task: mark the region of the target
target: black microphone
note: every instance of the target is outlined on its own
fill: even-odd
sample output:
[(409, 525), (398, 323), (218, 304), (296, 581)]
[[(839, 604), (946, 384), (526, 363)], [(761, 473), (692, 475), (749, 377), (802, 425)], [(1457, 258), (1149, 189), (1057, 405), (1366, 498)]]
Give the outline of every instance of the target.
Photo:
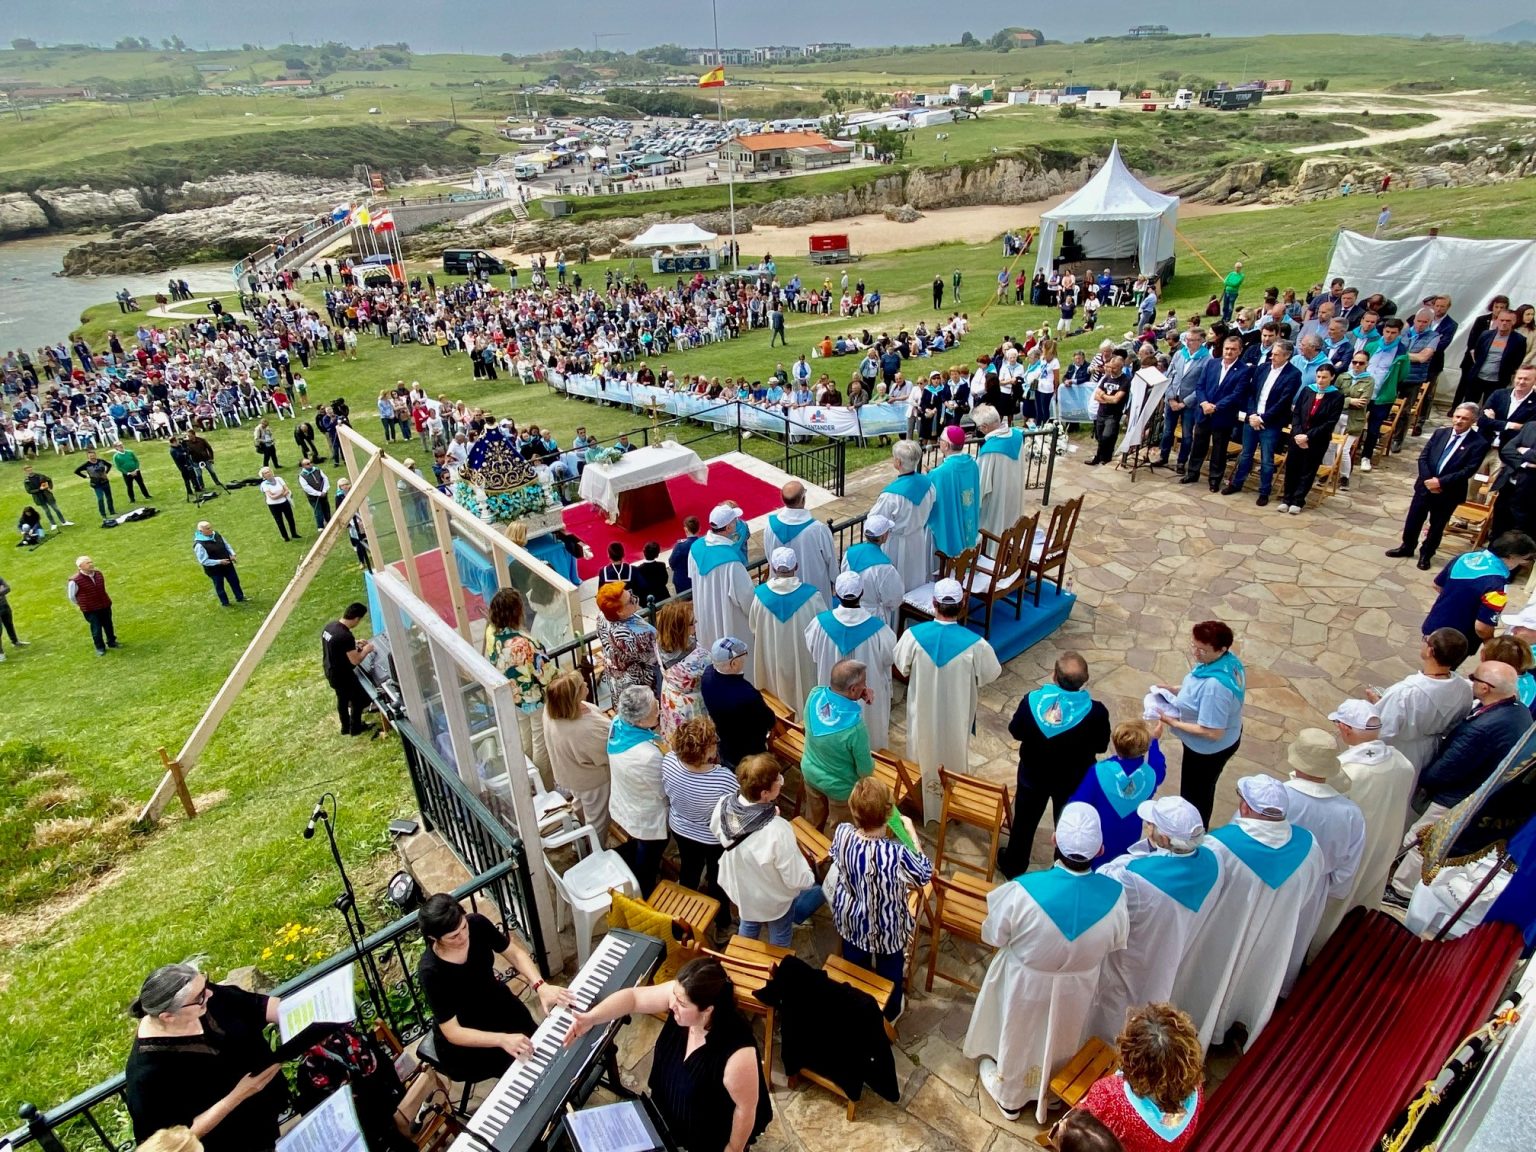
[(312, 839), (315, 833), (317, 821), (323, 819), (325, 814), (323, 798), (316, 806), (307, 824), (303, 834), (305, 839)]

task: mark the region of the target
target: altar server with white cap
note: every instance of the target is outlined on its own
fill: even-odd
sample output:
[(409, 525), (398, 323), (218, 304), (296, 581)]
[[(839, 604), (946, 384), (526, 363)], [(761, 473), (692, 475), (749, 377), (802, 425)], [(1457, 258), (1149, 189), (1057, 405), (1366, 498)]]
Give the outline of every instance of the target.
[(854, 659), (867, 665), (867, 682), (872, 698), (865, 706), (864, 715), (871, 751), (879, 751), (888, 747), (891, 709), (891, 670), (896, 638), (894, 632), (882, 618), (860, 605), (865, 589), (862, 577), (856, 572), (843, 572), (835, 581), (836, 606), (818, 614), (807, 626), (804, 633), (805, 643), (816, 665), (818, 685), (829, 684), (833, 666), (845, 659)]
[(690, 551), (688, 563), (692, 589), (697, 645), (707, 649), (716, 641), (727, 636), (744, 637), (751, 635), (748, 613), (753, 599), (753, 586), (738, 548), (735, 527), (741, 513), (734, 505), (723, 503), (713, 507), (709, 517), (709, 531)]
[(810, 654), (805, 639), (806, 629), (819, 613), (826, 610), (826, 601), (819, 589), (798, 577), (799, 559), (790, 547), (778, 547), (770, 555), (770, 580), (756, 587), (749, 618), (756, 649), (756, 687), (761, 691), (770, 693), (797, 712), (801, 710), (808, 695), (818, 684), (816, 665)]
[(843, 556), (842, 572), (854, 571), (862, 577), (866, 607), (880, 616), (894, 629), (897, 623), (897, 616), (905, 591), (901, 575), (891, 558), (886, 546), (894, 526), (889, 517), (872, 512), (866, 517), (863, 527), (864, 540), (850, 547)]

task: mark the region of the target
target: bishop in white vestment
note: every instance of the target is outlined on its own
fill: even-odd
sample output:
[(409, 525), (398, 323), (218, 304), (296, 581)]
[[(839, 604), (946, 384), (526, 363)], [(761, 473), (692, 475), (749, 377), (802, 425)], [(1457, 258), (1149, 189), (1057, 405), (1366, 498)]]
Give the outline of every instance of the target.
[(929, 526), (935, 500), (932, 482), (917, 470), (921, 457), (920, 446), (912, 441), (901, 441), (893, 446), (892, 455), (898, 475), (884, 489), (871, 508), (871, 512), (889, 519), (893, 525), (888, 546), (889, 557), (900, 573), (905, 592), (929, 583), (935, 568), (934, 542)]
[(837, 570), (837, 549), (828, 525), (814, 517), (805, 507), (805, 489), (801, 481), (790, 481), (780, 490), (784, 508), (768, 516), (763, 532), (764, 554), (771, 555), (778, 547), (788, 547), (795, 552), (799, 560), (799, 579), (828, 597), (832, 596), (834, 576)]
[(861, 606), (863, 583), (858, 573), (846, 572), (838, 576), (835, 587), (837, 602), (835, 607), (819, 614), (807, 625), (804, 635), (806, 645), (816, 665), (818, 684), (829, 684), (833, 666), (843, 659), (858, 660), (866, 665), (867, 686), (873, 698), (865, 705), (864, 714), (871, 751), (879, 751), (888, 747), (891, 709), (891, 667), (896, 640), (894, 632), (881, 618)]
[(728, 636), (746, 637), (751, 635), (748, 612), (753, 600), (753, 585), (739, 552), (734, 527), (741, 514), (733, 507), (721, 503), (711, 511), (709, 532), (692, 547), (688, 561), (695, 618), (697, 646), (707, 649), (716, 641)]
[(799, 560), (791, 548), (781, 546), (770, 554), (771, 579), (756, 588), (749, 615), (756, 656), (754, 683), (759, 690), (770, 693), (799, 713), (812, 689), (819, 685), (816, 667), (805, 641), (805, 630), (818, 614), (826, 610), (826, 600), (817, 588), (800, 580), (797, 574)]

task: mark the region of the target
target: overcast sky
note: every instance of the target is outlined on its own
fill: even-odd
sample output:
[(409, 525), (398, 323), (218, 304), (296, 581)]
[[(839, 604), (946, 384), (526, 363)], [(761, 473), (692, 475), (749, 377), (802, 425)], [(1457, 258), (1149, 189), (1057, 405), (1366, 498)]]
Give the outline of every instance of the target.
[[(513, 0), (332, 0), (327, 3), (249, 3), (227, 0), (0, 0), (0, 44), (15, 38), (109, 44), (123, 35), (142, 35), (157, 40), (176, 33), (194, 48), (339, 40), (358, 45), (405, 40), (417, 51), (530, 52), (563, 47), (593, 47), (593, 33), (613, 33), (598, 41), (603, 47), (628, 50), (668, 42), (698, 47), (713, 42), (709, 0), (563, 0), (558, 4)], [(1402, 0), (1383, 9), (1365, 5), (1234, 5), (1228, 0), (1180, 0), (1175, 14), (1151, 13), (1143, 0), (1103, 0), (1066, 6), (1021, 4), (1015, 0), (973, 0), (961, 5), (892, 0), (872, 4), (859, 0), (719, 0), (721, 44), (729, 46), (840, 40), (865, 45), (953, 42), (966, 30), (983, 39), (1003, 26), (1039, 26), (1048, 39), (1078, 40), (1091, 35), (1121, 32), (1139, 22), (1166, 21), (1174, 31), (1233, 35), (1307, 31), (1376, 32), (1388, 22), (1410, 33), (1444, 28), (1444, 5), (1436, 0)], [(1519, 6), (1491, 0), (1461, 0), (1454, 26), (1476, 36), (1520, 19)]]

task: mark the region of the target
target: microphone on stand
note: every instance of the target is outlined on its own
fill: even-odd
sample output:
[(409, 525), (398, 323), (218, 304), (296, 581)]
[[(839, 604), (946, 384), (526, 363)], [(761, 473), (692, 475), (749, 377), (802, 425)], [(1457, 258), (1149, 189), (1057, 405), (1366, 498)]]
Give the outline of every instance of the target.
[(317, 822), (323, 819), (325, 815), (324, 803), (322, 799), (315, 808), (305, 828), (303, 835), (306, 840), (312, 839), (315, 833)]

